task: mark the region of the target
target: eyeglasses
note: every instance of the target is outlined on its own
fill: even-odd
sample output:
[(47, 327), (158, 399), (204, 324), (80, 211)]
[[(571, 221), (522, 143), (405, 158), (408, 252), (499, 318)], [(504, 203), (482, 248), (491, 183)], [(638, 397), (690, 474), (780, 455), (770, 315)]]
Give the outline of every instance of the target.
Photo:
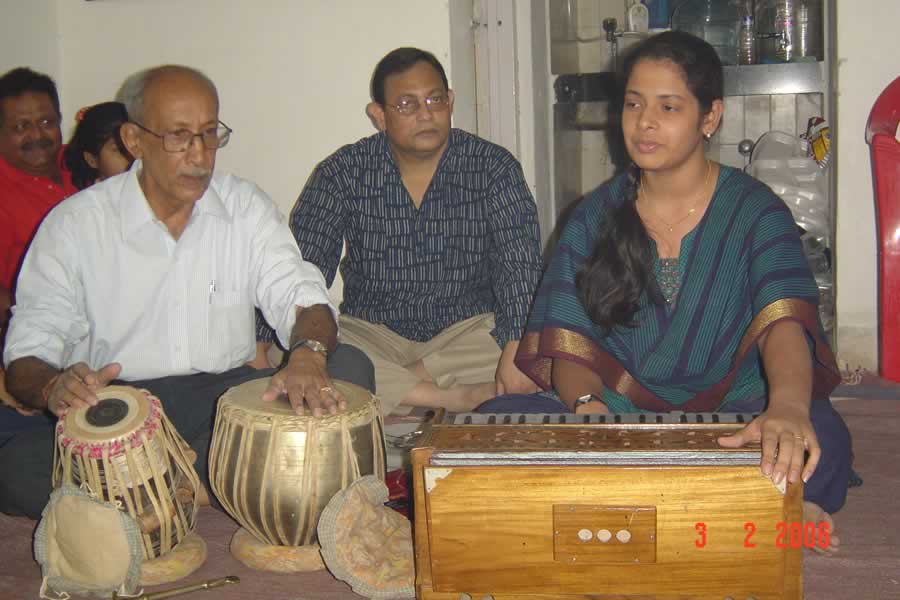
[[(385, 106), (392, 108), (402, 115), (412, 115), (418, 113), (421, 107), (421, 103), (416, 97), (403, 97), (395, 104), (385, 104)], [(424, 103), (429, 112), (440, 112), (448, 109), (450, 99), (448, 94), (436, 94), (425, 98)]]
[(162, 134), (153, 131), (136, 121), (131, 121), (139, 128), (162, 140), (164, 150), (173, 153), (180, 153), (189, 149), (195, 138), (199, 137), (206, 148), (212, 150), (224, 147), (229, 141), (233, 130), (222, 122), (218, 120), (218, 125), (197, 133), (187, 129), (180, 129)]

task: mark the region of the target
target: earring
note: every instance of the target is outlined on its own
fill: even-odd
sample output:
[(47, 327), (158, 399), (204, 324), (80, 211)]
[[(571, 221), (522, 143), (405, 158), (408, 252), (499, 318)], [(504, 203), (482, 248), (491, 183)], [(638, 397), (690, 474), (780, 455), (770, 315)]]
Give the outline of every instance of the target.
[(703, 136), (706, 139), (704, 140), (710, 141), (712, 136), (712, 134), (704, 131)]

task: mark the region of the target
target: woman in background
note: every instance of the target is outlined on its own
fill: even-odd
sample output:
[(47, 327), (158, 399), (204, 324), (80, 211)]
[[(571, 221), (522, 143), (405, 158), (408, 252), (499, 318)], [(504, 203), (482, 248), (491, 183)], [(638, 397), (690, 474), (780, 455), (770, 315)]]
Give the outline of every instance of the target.
[(127, 113), (123, 104), (118, 102), (105, 102), (81, 110), (76, 118), (78, 123), (64, 154), (65, 165), (71, 171), (73, 184), (80, 189), (88, 187), (96, 182), (125, 171), (131, 166), (133, 159), (124, 146), (119, 135), (119, 130), (122, 124), (128, 121)]
[[(722, 446), (737, 447), (756, 440), (762, 444), (761, 472), (775, 482), (804, 480), (804, 520), (834, 526), (830, 515), (845, 503), (850, 465), (850, 439), (846, 425), (831, 405), (829, 395), (841, 378), (818, 318), (818, 292), (790, 210), (767, 186), (741, 172), (706, 159), (705, 143), (720, 125), (723, 111), (723, 71), (716, 53), (708, 43), (684, 32), (672, 31), (657, 35), (639, 45), (626, 61), (622, 119), (625, 147), (632, 162), (628, 170), (597, 189), (579, 205), (568, 222), (538, 292), (515, 363), (547, 392), (535, 395), (499, 397), (479, 407), (479, 412), (740, 412), (755, 412), (761, 415), (736, 434), (718, 439)], [(836, 552), (840, 540), (833, 534), (826, 553)]]

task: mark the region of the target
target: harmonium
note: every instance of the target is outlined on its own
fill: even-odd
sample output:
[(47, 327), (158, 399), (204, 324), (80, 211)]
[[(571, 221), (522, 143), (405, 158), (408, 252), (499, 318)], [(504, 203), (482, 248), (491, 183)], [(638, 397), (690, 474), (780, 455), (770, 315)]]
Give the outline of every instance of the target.
[(739, 430), (757, 415), (738, 413), (673, 413), (662, 414), (592, 415), (461, 414), (441, 417), (423, 432), (412, 452), (417, 599), (523, 599), (766, 600), (802, 598), (802, 547), (828, 544), (828, 531), (806, 530), (802, 523), (802, 484), (776, 485), (760, 471), (761, 446), (722, 448), (716, 439)]

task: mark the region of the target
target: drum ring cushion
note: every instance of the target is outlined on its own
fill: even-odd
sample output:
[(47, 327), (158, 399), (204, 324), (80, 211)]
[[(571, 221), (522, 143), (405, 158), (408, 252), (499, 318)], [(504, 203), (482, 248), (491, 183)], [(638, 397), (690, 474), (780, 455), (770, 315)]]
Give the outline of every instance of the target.
[(41, 590), (41, 598), (67, 598), (69, 594), (90, 595), (108, 597), (113, 593), (133, 595), (139, 584), (143, 556), (140, 530), (135, 520), (111, 502), (102, 501), (71, 484), (64, 484), (51, 494), (35, 534), (34, 549), (36, 559), (41, 566), (43, 580)]
[(355, 593), (372, 599), (415, 598), (414, 556), (410, 520), (383, 504), (388, 501), (388, 490), (383, 481), (372, 475), (360, 478), (331, 499), (321, 514), (317, 530), (323, 561), (334, 576), (350, 585)]

